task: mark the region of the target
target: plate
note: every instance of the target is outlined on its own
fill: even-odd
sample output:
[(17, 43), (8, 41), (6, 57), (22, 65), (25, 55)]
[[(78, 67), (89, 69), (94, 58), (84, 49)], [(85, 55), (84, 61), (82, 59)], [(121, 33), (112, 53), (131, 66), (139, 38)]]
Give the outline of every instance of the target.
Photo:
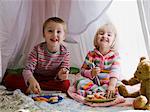
[[(36, 101), (43, 102), (47, 102), (51, 104), (54, 104), (59, 102), (63, 100), (63, 98), (61, 96), (57, 95), (43, 95), (39, 96), (31, 97)], [(54, 100), (50, 100), (50, 99), (54, 99)], [(55, 99), (56, 99), (57, 100), (55, 100)]]
[(86, 101), (96, 103), (100, 103), (109, 102), (115, 100), (115, 98), (107, 99), (93, 99), (85, 98)]

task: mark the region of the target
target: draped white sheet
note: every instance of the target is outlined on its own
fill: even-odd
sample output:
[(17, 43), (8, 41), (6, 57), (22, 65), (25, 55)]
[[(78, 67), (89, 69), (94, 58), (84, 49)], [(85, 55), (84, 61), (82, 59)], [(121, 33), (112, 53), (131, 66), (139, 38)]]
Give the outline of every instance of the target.
[(139, 11), (140, 18), (141, 20), (141, 24), (144, 36), (145, 43), (147, 51), (147, 52), (150, 59), (150, 1), (148, 0), (137, 0), (138, 7)]
[[(106, 7), (110, 6), (112, 0), (0, 0), (0, 49), (1, 53), (0, 68), (0, 81), (3, 76), (5, 71), (7, 67), (12, 68), (23, 67), (24, 61), (28, 54), (35, 44), (39, 43), (39, 42), (43, 41), (42, 32), (42, 27), (44, 20), (52, 16), (57, 16), (63, 19), (67, 22), (68, 26), (68, 36), (66, 41), (73, 42), (78, 42), (76, 43), (66, 43), (71, 53), (71, 62), (72, 66), (80, 67), (87, 53), (87, 51), (93, 49), (93, 38), (97, 28), (102, 24), (110, 20), (107, 14), (103, 12)], [(128, 61), (123, 64), (127, 67), (123, 70), (125, 71), (130, 67), (128, 67), (131, 62)], [(128, 43), (124, 43), (122, 48), (123, 51), (125, 48), (129, 48)], [(125, 37), (120, 36), (121, 43), (125, 42)], [(126, 54), (121, 53), (122, 57), (127, 57)], [(149, 19), (149, 13), (147, 12), (148, 17)], [(147, 9), (149, 5), (150, 5), (149, 1), (148, 4)], [(134, 45), (139, 47), (138, 44)], [(136, 52), (138, 55), (138, 49)], [(135, 59), (138, 60), (140, 59)]]
[(123, 79), (125, 78), (128, 79), (133, 76), (134, 73), (137, 68), (138, 63), (141, 56), (145, 56), (148, 58), (148, 53), (146, 49), (146, 43), (145, 43), (143, 34), (141, 24), (139, 13), (138, 7), (137, 4), (137, 0), (133, 0), (131, 1), (125, 0), (121, 1), (119, 0), (115, 0), (107, 11), (107, 14), (113, 22), (117, 28), (118, 33), (119, 45), (119, 51), (121, 58), (122, 74), (120, 78)]
[[(90, 22), (97, 18), (108, 4), (110, 0), (105, 1), (97, 0), (91, 0), (93, 1), (87, 0), (1, 0), (0, 3), (0, 41), (1, 55), (2, 59), (1, 62), (2, 68), (1, 73), (1, 79), (7, 67), (12, 68), (23, 67), (25, 58), (26, 58), (28, 54), (35, 44), (39, 43), (39, 42), (43, 41), (42, 34), (42, 26), (44, 21), (48, 18), (53, 16), (57, 16), (63, 19), (67, 22), (69, 31), (69, 35), (66, 40), (73, 41), (73, 37), (76, 40), (83, 35), (79, 32), (85, 32), (86, 28)], [(72, 44), (68, 47), (73, 47), (69, 49), (77, 52), (71, 55), (77, 57), (77, 61), (75, 58), (76, 65), (80, 65), (81, 61), (83, 57), (82, 55), (82, 51), (83, 47), (82, 47), (79, 42), (78, 44)], [(74, 48), (75, 46), (79, 46), (75, 49)], [(74, 62), (71, 63), (74, 64)]]

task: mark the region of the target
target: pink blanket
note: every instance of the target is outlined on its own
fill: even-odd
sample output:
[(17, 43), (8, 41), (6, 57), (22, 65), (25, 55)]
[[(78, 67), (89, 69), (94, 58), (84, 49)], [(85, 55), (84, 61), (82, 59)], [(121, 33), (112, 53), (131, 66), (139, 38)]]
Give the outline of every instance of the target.
[(132, 105), (131, 101), (130, 103), (125, 103), (125, 98), (124, 98), (120, 96), (119, 96), (114, 100), (109, 102), (99, 103), (94, 103), (85, 101), (85, 98), (82, 96), (76, 93), (76, 90), (74, 86), (71, 86), (68, 90), (68, 95), (75, 100), (86, 105), (88, 105), (92, 107), (103, 106), (118, 106), (116, 105), (121, 106), (131, 106)]

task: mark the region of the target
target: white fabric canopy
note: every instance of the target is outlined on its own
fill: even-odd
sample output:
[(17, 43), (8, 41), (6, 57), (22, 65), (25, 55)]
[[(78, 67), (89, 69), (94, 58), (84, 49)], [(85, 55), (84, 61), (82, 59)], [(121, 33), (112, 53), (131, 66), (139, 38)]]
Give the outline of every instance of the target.
[[(0, 51), (1, 55), (0, 60), (0, 77), (2, 78), (5, 72), (6, 68), (16, 68), (24, 66), (25, 59), (33, 47), (39, 42), (43, 41), (42, 32), (42, 26), (44, 21), (48, 18), (53, 16), (57, 16), (63, 19), (67, 22), (68, 26), (68, 35), (66, 41), (72, 42), (74, 43), (66, 43), (71, 53), (71, 62), (72, 66), (80, 67), (84, 60), (85, 56), (89, 50), (93, 49), (93, 38), (97, 28), (102, 24), (111, 20), (105, 12), (112, 4), (112, 0), (0, 0)], [(148, 2), (143, 6), (147, 7), (146, 11), (146, 18), (150, 18), (148, 11), (149, 11), (150, 3)], [(126, 62), (125, 65), (126, 66), (125, 70), (127, 69), (130, 62)], [(125, 39), (121, 35), (120, 39), (123, 43)], [(126, 48), (128, 47), (127, 43), (124, 47)]]
[[(48, 18), (53, 16), (57, 16), (63, 19), (67, 22), (69, 31), (69, 37), (67, 37), (67, 39), (72, 40), (72, 38), (76, 39), (81, 36), (80, 35), (82, 31), (82, 34), (87, 28), (89, 23), (94, 20), (99, 16), (110, 1), (101, 1), (95, 0), (91, 1), (81, 0), (1, 0), (0, 3), (0, 27), (0, 32), (1, 44), (2, 62), (2, 75), (3, 75), (7, 67), (12, 68), (22, 67), (24, 65), (24, 61), (28, 54), (35, 44), (39, 43), (43, 40), (42, 35), (42, 26), (44, 21)], [(76, 53), (78, 58), (78, 62), (81, 63), (81, 52), (77, 51), (79, 53)]]
[(149, 57), (150, 59), (150, 1), (148, 0), (138, 0), (137, 2), (139, 10), (140, 17), (141, 21), (141, 24), (142, 28), (145, 41), (145, 43), (147, 51)]

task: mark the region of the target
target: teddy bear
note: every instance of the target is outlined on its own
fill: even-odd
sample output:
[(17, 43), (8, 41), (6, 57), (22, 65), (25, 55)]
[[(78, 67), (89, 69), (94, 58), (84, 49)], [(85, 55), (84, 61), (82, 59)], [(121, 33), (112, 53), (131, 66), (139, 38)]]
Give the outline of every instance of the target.
[[(133, 102), (133, 105), (135, 109), (139, 109), (150, 110), (150, 60), (145, 58), (146, 57), (141, 57), (140, 60), (139, 65), (138, 63), (137, 69), (134, 74), (134, 77), (130, 78), (132, 79), (126, 80), (122, 80), (122, 82), (124, 85), (120, 85), (118, 88), (120, 94), (125, 97), (129, 97), (136, 98)], [(140, 90), (132, 93), (129, 93), (128, 90), (127, 90), (125, 85), (130, 85), (133, 86), (131, 85), (139, 84), (140, 82)], [(147, 101), (145, 100), (146, 98), (147, 100)]]

